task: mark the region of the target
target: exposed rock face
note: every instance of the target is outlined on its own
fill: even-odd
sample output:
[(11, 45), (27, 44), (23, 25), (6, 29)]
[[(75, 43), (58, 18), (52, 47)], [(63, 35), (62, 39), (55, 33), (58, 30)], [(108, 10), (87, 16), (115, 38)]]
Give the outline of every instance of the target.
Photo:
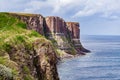
[[(79, 47), (79, 49), (77, 48), (77, 52), (78, 50), (80, 51), (82, 47), (81, 43), (80, 42), (80, 27), (78, 22), (65, 22), (62, 18), (55, 16), (49, 16), (45, 18), (45, 19), (44, 21), (44, 17), (38, 14), (17, 14), (13, 13), (12, 15), (16, 17), (21, 20), (27, 24), (27, 29), (34, 30), (43, 35), (45, 34), (51, 39), (49, 40), (54, 40), (58, 43), (55, 45), (58, 45), (58, 48), (63, 50), (67, 50), (68, 54), (69, 52), (69, 51), (72, 47), (73, 44), (75, 47), (75, 48), (78, 47)], [(75, 50), (74, 51), (75, 53)]]
[(66, 22), (67, 27), (70, 33), (72, 39), (80, 39), (80, 31), (79, 27), (80, 27), (78, 22)]
[[(0, 80), (59, 80), (58, 74), (57, 71), (57, 67), (56, 67), (58, 59), (56, 50), (51, 41), (46, 39), (45, 37), (40, 35), (41, 34), (44, 34), (43, 28), (44, 24), (43, 17), (39, 16), (41, 15), (27, 14), (16, 14), (2, 13), (4, 14), (0, 14), (0, 19), (2, 15), (2, 17), (1, 21), (4, 21), (0, 23), (4, 25), (1, 26), (0, 24), (0, 27), (2, 27), (2, 29), (6, 27), (6, 32), (0, 33), (0, 38), (4, 38), (3, 39), (0, 43)], [(8, 36), (4, 37), (1, 33)], [(5, 22), (8, 22), (7, 26), (6, 26)], [(24, 27), (26, 27), (30, 30), (28, 30)], [(41, 33), (39, 35), (37, 32)], [(31, 30), (36, 30), (34, 31)], [(25, 24), (26, 22), (26, 26)], [(8, 34), (10, 35), (7, 35)], [(4, 43), (1, 43), (2, 42)]]
[(35, 63), (36, 69), (39, 69), (37, 71), (39, 79), (40, 80), (59, 80), (57, 70), (56, 63), (57, 65), (57, 58), (56, 53), (53, 48), (50, 42), (43, 42), (42, 45), (40, 40), (39, 40), (34, 43), (35, 47), (35, 51), (36, 55), (35, 61), (36, 65)]
[(59, 77), (58, 76), (56, 64), (57, 64), (57, 58), (55, 50), (53, 49), (53, 45), (52, 45), (49, 40), (48, 42), (46, 39), (38, 39), (33, 43), (33, 47), (30, 48), (32, 49), (27, 49), (26, 46), (24, 46), (20, 45), (15, 47), (16, 46), (12, 46), (12, 48), (8, 54), (9, 54), (10, 58), (10, 60), (14, 62), (18, 68), (19, 75), (17, 76), (20, 76), (13, 80), (24, 80), (22, 79), (27, 80), (59, 80)]
[(80, 45), (78, 46), (82, 45), (80, 43), (80, 31), (79, 27), (80, 27), (78, 22), (66, 22), (66, 24), (70, 34), (71, 40), (75, 46)]
[[(68, 31), (66, 27), (66, 23), (65, 22), (62, 18), (53, 16), (50, 16), (45, 18), (46, 26), (45, 25), (46, 29), (46, 34), (50, 37), (48, 38), (56, 40), (58, 47), (62, 49), (67, 48), (68, 48), (69, 45), (67, 39), (66, 41), (67, 34), (68, 36), (67, 31)], [(63, 39), (64, 37), (64, 41)]]
[(85, 54), (82, 52), (89, 52), (89, 50), (85, 49), (82, 45), (80, 41), (80, 26), (78, 22), (66, 22), (66, 24), (70, 34), (71, 40), (78, 53)]
[(67, 30), (65, 21), (61, 18), (59, 17), (51, 16), (49, 16), (45, 18), (46, 24), (46, 32), (49, 33), (54, 33), (60, 35), (58, 34), (62, 35), (61, 34), (67, 35)]
[[(26, 25), (27, 29), (32, 30), (34, 30), (43, 35), (45, 35), (45, 37), (49, 37), (49, 38), (51, 41), (50, 43), (47, 39), (40, 38), (35, 41), (32, 43), (29, 44), (33, 46), (30, 49), (28, 46), (27, 41), (21, 40), (25, 42), (20, 44), (12, 46), (13, 45), (6, 45), (10, 47), (10, 48), (9, 52), (6, 54), (9, 54), (9, 59), (14, 62), (15, 62), (16, 66), (19, 69), (16, 69), (19, 74), (20, 77), (17, 78), (20, 80), (23, 78), (27, 80), (59, 80), (56, 66), (58, 57), (57, 57), (58, 55), (57, 52), (61, 58), (61, 53), (63, 53), (62, 55), (64, 54), (75, 55), (81, 51), (85, 51), (80, 42), (80, 34), (79, 23), (75, 22), (65, 22), (62, 18), (53, 16), (50, 16), (45, 18), (42, 16), (38, 14), (21, 14), (11, 13), (9, 14), (16, 18), (19, 23), (19, 19), (20, 20), (26, 23)], [(36, 36), (37, 35), (33, 33), (25, 37), (16, 37), (22, 39), (24, 38), (27, 39), (32, 35)], [(51, 42), (52, 42), (54, 43), (52, 44)], [(53, 46), (54, 44), (54, 48)], [(16, 78), (15, 80), (17, 80)], [(31, 42), (31, 39), (30, 40)]]
[[(84, 48), (82, 46), (80, 42), (80, 26), (78, 22), (66, 22), (62, 19), (58, 17), (52, 16), (47, 17), (45, 18), (46, 26), (45, 25), (46, 30), (45, 28), (46, 31), (45, 31), (49, 38), (52, 39), (56, 40), (57, 44), (59, 49), (66, 51), (65, 52), (72, 54), (74, 52), (76, 52), (76, 51), (81, 54), (81, 52)], [(73, 49), (73, 51), (71, 49), (72, 47)], [(71, 51), (73, 52), (71, 53), (71, 52)]]
[(12, 15), (18, 18), (27, 24), (27, 26), (26, 24), (27, 29), (32, 30), (34, 30), (43, 35), (44, 35), (44, 25), (43, 27), (44, 23), (44, 17), (42, 15), (36, 14), (31, 15), (33, 14), (25, 14), (27, 15), (21, 14), (17, 14), (13, 13)]

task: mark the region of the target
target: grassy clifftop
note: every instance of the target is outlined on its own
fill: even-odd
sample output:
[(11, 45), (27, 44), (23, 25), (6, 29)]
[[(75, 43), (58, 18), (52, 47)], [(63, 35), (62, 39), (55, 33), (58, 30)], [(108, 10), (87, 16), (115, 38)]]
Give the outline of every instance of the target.
[(41, 35), (34, 31), (27, 30), (26, 28), (26, 24), (23, 22), (22, 22), (16, 18), (9, 15), (9, 13), (0, 13), (0, 48), (1, 50), (5, 50), (5, 51), (9, 50), (10, 46), (10, 45), (14, 45), (15, 43), (15, 45), (21, 43), (21, 44), (25, 42), (26, 43), (30, 43), (36, 39), (37, 38), (43, 37)]
[[(18, 74), (18, 70), (19, 71), (18, 67), (19, 65), (15, 62), (10, 59), (14, 58), (8, 54), (15, 54), (13, 53), (12, 53), (11, 48), (12, 50), (14, 46), (14, 49), (24, 48), (25, 46), (26, 50), (28, 48), (29, 50), (32, 46), (32, 44), (36, 39), (43, 38), (41, 35), (34, 31), (27, 30), (26, 28), (26, 24), (23, 22), (22, 22), (16, 18), (9, 15), (9, 13), (0, 13), (0, 75), (3, 75), (1, 76), (0, 76), (0, 80), (9, 79), (7, 80), (11, 79), (16, 76), (17, 78)], [(26, 70), (28, 69), (26, 66)], [(20, 56), (15, 56), (18, 57)]]

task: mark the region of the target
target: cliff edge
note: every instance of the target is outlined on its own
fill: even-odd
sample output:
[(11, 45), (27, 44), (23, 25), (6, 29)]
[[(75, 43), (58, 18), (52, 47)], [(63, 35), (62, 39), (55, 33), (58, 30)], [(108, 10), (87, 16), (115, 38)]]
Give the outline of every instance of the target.
[(53, 16), (43, 17), (43, 16), (39, 14), (11, 13), (0, 13), (0, 80), (59, 80), (57, 69), (57, 67), (56, 67), (58, 59), (61, 58), (69, 56), (74, 56), (78, 54), (83, 54), (83, 52), (88, 52), (87, 50), (83, 48), (80, 42), (80, 32), (79, 23), (73, 22), (65, 22), (62, 18)]

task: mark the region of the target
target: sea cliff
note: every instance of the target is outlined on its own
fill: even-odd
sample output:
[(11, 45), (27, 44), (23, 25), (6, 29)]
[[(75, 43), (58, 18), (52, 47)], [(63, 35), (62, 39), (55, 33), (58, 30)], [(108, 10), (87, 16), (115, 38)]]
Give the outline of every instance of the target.
[(42, 15), (38, 14), (17, 13), (16, 13), (0, 13), (0, 80), (59, 80), (58, 72), (57, 71), (57, 67), (56, 67), (58, 59), (65, 57), (85, 54), (85, 52), (89, 52), (89, 50), (87, 50), (81, 45), (80, 40), (80, 26), (78, 22), (65, 22), (65, 20), (61, 18), (56, 16), (52, 16), (44, 17)]

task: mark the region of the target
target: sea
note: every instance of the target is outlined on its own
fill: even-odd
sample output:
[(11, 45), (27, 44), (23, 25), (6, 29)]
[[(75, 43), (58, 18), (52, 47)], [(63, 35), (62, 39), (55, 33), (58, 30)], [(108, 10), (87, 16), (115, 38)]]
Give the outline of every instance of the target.
[(73, 58), (64, 60), (59, 63), (57, 67), (58, 67), (58, 71), (60, 78), (60, 80), (120, 80), (120, 36), (103, 35), (89, 35), (85, 36), (82, 36), (81, 38), (81, 42), (83, 46), (91, 51), (91, 53), (87, 53), (86, 55)]

